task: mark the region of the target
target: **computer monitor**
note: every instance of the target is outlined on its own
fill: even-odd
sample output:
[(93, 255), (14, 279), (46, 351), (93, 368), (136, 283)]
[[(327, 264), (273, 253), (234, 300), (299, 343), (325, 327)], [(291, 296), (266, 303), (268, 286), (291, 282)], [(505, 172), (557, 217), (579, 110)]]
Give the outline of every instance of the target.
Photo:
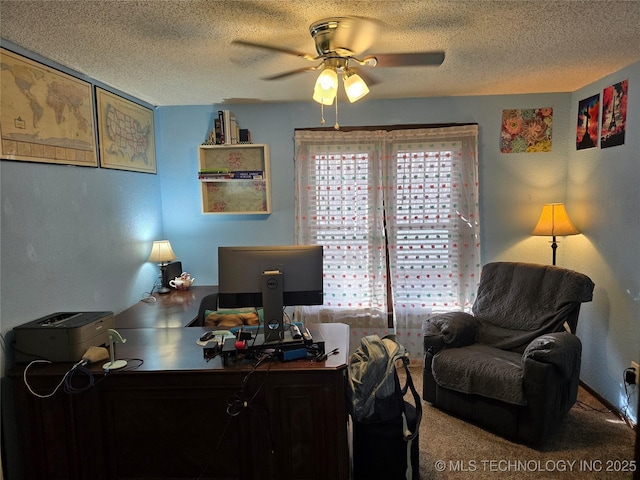
[(319, 245), (290, 245), (288, 246), (219, 246), (218, 251), (218, 303), (221, 308), (248, 307), (263, 307), (264, 315), (264, 333), (265, 341), (281, 340), (283, 336), (283, 312), (285, 306), (312, 305), (323, 305), (323, 247)]

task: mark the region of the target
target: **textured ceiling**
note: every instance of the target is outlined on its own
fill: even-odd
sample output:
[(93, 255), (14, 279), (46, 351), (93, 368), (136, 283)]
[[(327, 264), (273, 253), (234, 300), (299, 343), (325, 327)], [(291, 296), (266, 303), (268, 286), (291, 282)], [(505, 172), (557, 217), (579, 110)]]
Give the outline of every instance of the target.
[(264, 81), (261, 77), (312, 65), (308, 61), (289, 55), (232, 44), (234, 39), (273, 44), (315, 54), (315, 46), (307, 28), (314, 21), (333, 16), (361, 16), (380, 21), (382, 26), (368, 53), (399, 53), (435, 50), (446, 51), (445, 63), (438, 67), (375, 68), (366, 70), (378, 81), (367, 98), (389, 98), (482, 95), (573, 91), (640, 60), (640, 1), (573, 1), (405, 0), (383, 1), (326, 0), (216, 0), (82, 0), (0, 0), (0, 33), (2, 38), (154, 105), (181, 105), (255, 102), (309, 101), (316, 74), (305, 73), (275, 81)]

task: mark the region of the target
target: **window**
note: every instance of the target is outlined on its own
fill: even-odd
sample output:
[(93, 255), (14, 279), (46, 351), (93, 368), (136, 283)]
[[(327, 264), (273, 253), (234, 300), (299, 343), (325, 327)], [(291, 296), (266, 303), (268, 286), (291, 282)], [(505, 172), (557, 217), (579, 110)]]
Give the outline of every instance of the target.
[(396, 299), (400, 305), (429, 303), (433, 307), (444, 307), (442, 293), (448, 290), (447, 280), (449, 275), (442, 275), (450, 268), (449, 259), (449, 216), (451, 192), (451, 151), (432, 152), (421, 150), (404, 150), (399, 152), (396, 157), (398, 176), (396, 191), (396, 220), (397, 228), (394, 242), (396, 246), (393, 257), (396, 265)]
[(296, 131), (296, 238), (298, 242), (325, 245), (325, 302), (321, 309), (324, 322), (328, 317), (341, 321), (347, 311), (349, 317), (383, 319), (386, 327), (387, 312), (391, 313), (395, 329), (404, 328), (412, 320), (432, 311), (468, 309), (473, 302), (480, 267), (477, 192), (477, 126), (383, 131)]
[[(308, 228), (315, 230), (314, 243), (325, 246), (325, 302), (327, 306), (344, 307), (369, 307), (384, 308), (383, 299), (375, 295), (376, 285), (372, 275), (370, 261), (375, 257), (370, 250), (370, 238), (378, 233), (371, 228), (369, 207), (371, 203), (371, 189), (369, 182), (371, 167), (369, 153), (341, 154), (337, 152), (330, 152), (326, 154), (314, 155), (312, 161), (314, 172), (310, 186), (315, 189), (313, 214)], [(379, 280), (384, 285), (384, 278)]]

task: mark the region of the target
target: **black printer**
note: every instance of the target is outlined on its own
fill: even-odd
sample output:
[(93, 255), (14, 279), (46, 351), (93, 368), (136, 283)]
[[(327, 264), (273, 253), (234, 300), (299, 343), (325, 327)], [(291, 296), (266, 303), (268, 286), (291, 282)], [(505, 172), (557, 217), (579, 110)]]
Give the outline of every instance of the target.
[(113, 312), (107, 311), (100, 312), (62, 312), (54, 313), (14, 328), (16, 358), (16, 362), (27, 362), (38, 358), (42, 358), (55, 362), (76, 362), (82, 359), (83, 355), (90, 346), (100, 346), (109, 344), (108, 330), (115, 328), (115, 320)]

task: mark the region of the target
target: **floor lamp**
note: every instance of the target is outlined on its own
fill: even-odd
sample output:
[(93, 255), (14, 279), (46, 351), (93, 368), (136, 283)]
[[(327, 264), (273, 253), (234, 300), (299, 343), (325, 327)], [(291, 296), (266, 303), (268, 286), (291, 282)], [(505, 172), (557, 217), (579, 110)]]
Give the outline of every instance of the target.
[(151, 253), (148, 259), (149, 262), (153, 262), (158, 264), (160, 268), (162, 280), (160, 289), (158, 289), (158, 293), (162, 294), (170, 292), (170, 289), (166, 283), (167, 281), (165, 272), (168, 264), (169, 263), (177, 258), (168, 240), (162, 240), (160, 241), (154, 241), (153, 244)]
[(556, 266), (556, 253), (557, 245), (556, 236), (563, 236), (579, 234), (580, 232), (573, 224), (569, 218), (563, 203), (552, 203), (544, 205), (539, 219), (537, 224), (530, 235), (539, 236), (552, 236), (552, 241), (551, 245), (552, 251), (552, 264)]

